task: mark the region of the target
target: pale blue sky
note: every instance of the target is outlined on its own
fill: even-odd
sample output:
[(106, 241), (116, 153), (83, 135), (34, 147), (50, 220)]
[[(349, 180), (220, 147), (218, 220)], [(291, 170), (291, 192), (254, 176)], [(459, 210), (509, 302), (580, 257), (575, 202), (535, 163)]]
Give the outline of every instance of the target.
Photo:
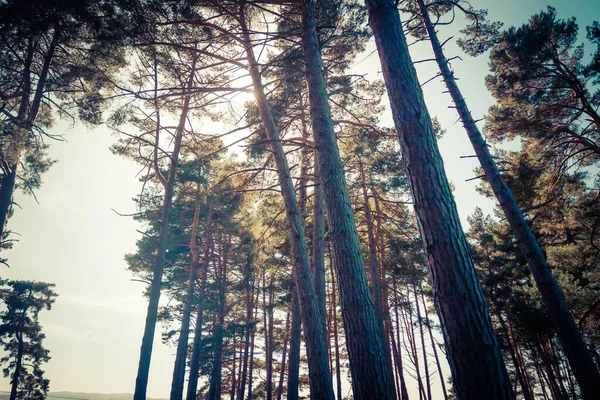
[[(108, 148), (116, 139), (105, 129), (90, 130), (78, 124), (74, 129), (66, 122), (60, 122), (52, 132), (64, 134), (68, 142), (51, 143), (51, 156), (60, 161), (44, 176), (42, 188), (37, 192), (39, 206), (32, 198), (18, 194), (16, 200), (21, 207), (9, 221), (10, 228), (21, 235), (14, 248), (2, 255), (8, 258), (12, 268), (0, 270), (0, 276), (13, 279), (32, 279), (56, 283), (56, 290), (60, 295), (52, 311), (41, 313), (41, 320), (47, 335), (46, 346), (50, 349), (52, 358), (46, 369), (52, 391), (133, 392), (146, 306), (140, 283), (132, 282), (123, 259), (125, 253), (135, 251), (136, 225), (132, 220), (115, 215), (110, 208), (123, 212), (135, 211), (131, 200), (139, 191), (136, 175), (138, 167), (110, 153)], [(464, 182), (472, 177), (475, 160), (458, 158), (473, 152), (453, 110), (448, 108), (450, 101), (440, 82), (425, 86), (426, 100), (432, 115), (437, 116), (447, 132), (440, 144), (449, 177), (456, 187), (455, 195), (463, 222), (478, 204), (490, 213), (493, 203), (478, 196), (475, 191), (476, 182)], [(472, 0), (472, 6), (489, 9), (489, 18), (504, 21), (506, 26), (522, 23), (549, 4), (556, 7), (560, 18), (576, 16), (581, 27), (600, 17), (598, 0), (508, 0), (504, 1)], [(474, 59), (464, 56), (464, 61), (455, 61), (453, 65), (461, 87), (476, 119), (483, 116), (493, 101), (482, 83), (487, 71), (487, 56)], [(152, 397), (168, 397), (174, 350), (162, 345), (157, 333), (148, 393)], [(380, 69), (377, 56), (373, 55), (355, 68), (356, 72), (367, 73), (372, 79)], [(426, 44), (411, 48), (414, 60), (430, 58), (430, 50)], [(436, 72), (436, 66), (420, 64), (418, 69), (421, 80), (426, 80)], [(8, 388), (8, 379), (0, 378), (0, 391)], [(452, 34), (451, 28), (440, 32), (442, 40)], [(447, 55), (457, 54), (453, 45), (447, 48)], [(389, 111), (383, 119), (384, 124), (391, 125)]]

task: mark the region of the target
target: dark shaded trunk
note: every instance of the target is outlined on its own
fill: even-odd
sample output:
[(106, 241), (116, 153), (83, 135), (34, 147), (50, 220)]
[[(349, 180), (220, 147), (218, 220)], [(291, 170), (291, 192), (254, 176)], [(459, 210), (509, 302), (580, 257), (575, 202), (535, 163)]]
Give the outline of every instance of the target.
[(543, 252), (510, 189), (501, 177), (500, 172), (490, 153), (489, 149), (457, 85), (452, 71), (449, 66), (423, 0), (416, 0), (419, 5), (439, 68), (483, 170), (490, 185), (518, 242), (523, 255), (526, 259), (551, 319), (557, 331), (559, 339), (585, 399), (592, 399), (597, 397), (600, 392), (600, 374), (566, 304), (563, 294), (552, 274)]
[(226, 309), (226, 295), (227, 275), (228, 253), (231, 245), (226, 241), (231, 239), (222, 238), (224, 245), (220, 246), (219, 263), (219, 270), (217, 274), (218, 296), (218, 313), (213, 332), (214, 351), (213, 364), (211, 375), (207, 400), (220, 400), (222, 389), (222, 364), (223, 342), (223, 328)]
[[(339, 341), (338, 334), (339, 336), (337, 309), (337, 305), (336, 286), (333, 262), (334, 261), (330, 260), (330, 269), (332, 292), (332, 307), (333, 325), (334, 345), (335, 359), (336, 381), (336, 391), (338, 400), (343, 400), (341, 373), (341, 367), (339, 349)], [(329, 252), (331, 255), (331, 250)]]
[(383, 73), (406, 168), (408, 174), (416, 212), (428, 259), (434, 293), (434, 301), (441, 323), (447, 348), (447, 353), (457, 395), (461, 399), (514, 399), (510, 381), (492, 325), (452, 194), (444, 169), (430, 117), (424, 102), (423, 93), (409, 54), (398, 11), (394, 0), (366, 0), (370, 20), (382, 66)]
[[(145, 400), (146, 396), (152, 352), (160, 298), (166, 251), (168, 243), (169, 229), (169, 220), (177, 174), (179, 155), (184, 130), (188, 114), (191, 97), (187, 96), (184, 100), (175, 136), (173, 150), (170, 158), (171, 162), (165, 187), (164, 198), (161, 212), (160, 229), (155, 267), (153, 273), (146, 319), (142, 341), (134, 395), (134, 400)], [(195, 60), (186, 86), (189, 90), (193, 85)], [(161, 129), (157, 122), (157, 132)]]
[(212, 241), (212, 227), (209, 225), (206, 230), (204, 243), (202, 264), (200, 268), (200, 277), (197, 310), (197, 314), (192, 350), (192, 356), (190, 362), (190, 369), (186, 396), (186, 400), (195, 400), (196, 398), (200, 364), (203, 321), (204, 301), (206, 290), (207, 275), (211, 249), (213, 244)]
[(298, 400), (299, 392), (299, 378), (300, 358), (301, 336), (301, 312), (300, 305), (296, 288), (292, 289), (291, 329), (290, 336), (289, 365), (288, 366), (287, 393), (287, 400)]
[[(385, 354), (390, 382), (394, 383), (394, 372), (391, 351), (384, 324), (385, 320), (383, 302), (383, 297), (381, 285), (379, 261), (377, 255), (377, 244), (374, 229), (374, 222), (368, 193), (364, 166), (362, 161), (359, 157), (359, 166), (360, 180), (363, 198), (363, 205), (367, 227), (368, 243), (368, 259), (371, 282), (371, 289), (377, 320), (381, 334), (381, 339), (384, 346)], [(393, 397), (397, 397), (395, 388), (395, 384), (391, 386), (394, 388)]]
[[(23, 85), (22, 95), (17, 116), (17, 125), (22, 129), (30, 130), (38, 115), (52, 60), (53, 59), (60, 35), (61, 30), (57, 27), (56, 28), (49, 46), (44, 57), (42, 68), (36, 86), (33, 99), (30, 102), (31, 88), (31, 67), (36, 48), (31, 39), (29, 40), (27, 55), (24, 60)], [(17, 171), (22, 150), (18, 149), (13, 162), (3, 162), (3, 175), (0, 181), (0, 239), (4, 235), (9, 214), (11, 213), (13, 195), (16, 183)]]
[(23, 312), (20, 322), (19, 332), (17, 334), (18, 345), (17, 356), (15, 362), (14, 371), (12, 375), (11, 386), (11, 390), (9, 400), (17, 400), (17, 393), (22, 367), (23, 362), (24, 348), (23, 332), (26, 310), (26, 308)]
[(13, 164), (3, 162), (3, 174), (0, 183), (0, 227), (2, 234), (6, 233), (5, 228), (10, 214), (11, 214), (13, 194), (16, 181), (16, 174), (18, 165), (17, 163)]
[(282, 354), (282, 359), (279, 374), (279, 378), (277, 394), (277, 400), (281, 400), (283, 392), (283, 385), (284, 381), (286, 364), (287, 348), (289, 339), (290, 319), (290, 310), (286, 314), (286, 318), (285, 331), (283, 343)]
[[(253, 397), (253, 380), (254, 360), (255, 342), (256, 326), (253, 326), (251, 338), (250, 364), (249, 376), (248, 389), (248, 399), (251, 400)], [(256, 289), (256, 296), (254, 304), (258, 304), (259, 295), (260, 291), (258, 287)], [(258, 319), (258, 307), (254, 307), (254, 320), (257, 321)]]
[(426, 399), (432, 400), (430, 378), (428, 360), (425, 342), (425, 338), (423, 326), (423, 321), (420, 309), (419, 299), (417, 293), (417, 288), (415, 284), (413, 292), (415, 301), (417, 316), (417, 322), (418, 320), (420, 338), (423, 357), (424, 370), (426, 395)]
[[(183, 394), (185, 379), (185, 371), (188, 352), (189, 330), (190, 321), (193, 302), (193, 296), (197, 278), (197, 272), (199, 261), (199, 255), (197, 249), (197, 235), (200, 212), (200, 185), (197, 183), (196, 202), (190, 238), (190, 252), (192, 256), (192, 261), (190, 267), (190, 274), (187, 288), (185, 304), (182, 319), (182, 323), (178, 343), (171, 387), (170, 400), (182, 400)], [(212, 202), (209, 206), (206, 227), (207, 230), (211, 229), (213, 209)]]
[(237, 398), (239, 400), (243, 400), (246, 384), (248, 367), (248, 363), (251, 331), (253, 330), (253, 301), (254, 297), (253, 292), (253, 288), (251, 285), (253, 273), (253, 266), (252, 266), (254, 255), (248, 254), (245, 272), (246, 289), (246, 319), (244, 347), (244, 352), (242, 364), (242, 370), (240, 374), (240, 383)]
[(393, 382), (390, 382), (381, 332), (370, 296), (352, 207), (329, 108), (327, 91), (316, 32), (315, 8), (313, 0), (303, 0), (302, 19), (303, 24), (302, 39), (310, 104), (311, 118), (320, 167), (334, 260), (334, 265), (337, 270), (341, 304), (352, 378), (352, 385), (355, 399), (394, 399)]
[(409, 354), (408, 354), (414, 366), (416, 376), (415, 378), (417, 382), (419, 390), (419, 400), (424, 400), (425, 396), (425, 390), (423, 384), (420, 364), (416, 342), (415, 327), (413, 321), (413, 312), (412, 305), (410, 302), (410, 288), (407, 288), (406, 300), (407, 300), (406, 312), (403, 307), (400, 308), (401, 314), (404, 321), (404, 326), (408, 343), (410, 345)]
[(503, 318), (501, 314), (497, 310), (496, 316), (502, 328), (506, 333), (506, 340), (508, 348), (509, 353), (514, 365), (516, 378), (520, 385), (522, 393), (524, 400), (533, 400), (534, 398), (533, 394), (530, 387), (528, 386), (525, 375), (526, 371), (523, 370), (523, 366), (516, 349), (517, 343), (513, 341), (513, 339), (510, 328), (506, 323)]
[(316, 400), (326, 399), (330, 400), (334, 398), (330, 371), (327, 360), (327, 349), (321, 321), (323, 317), (320, 313), (314, 287), (309, 255), (304, 230), (302, 217), (300, 213), (288, 164), (279, 136), (279, 132), (269, 106), (265, 95), (260, 72), (254, 54), (250, 34), (242, 7), (240, 18), (244, 44), (249, 67), (249, 72), (252, 80), (259, 111), (273, 155), (277, 168), (280, 188), (285, 206), (293, 263), (293, 274), (302, 311), (301, 316), (304, 329), (309, 369), (309, 379), (311, 391)]
[[(264, 304), (265, 318), (265, 327), (266, 361), (266, 396), (267, 400), (272, 400), (273, 396), (273, 364), (274, 342), (274, 320), (273, 311), (274, 307), (273, 282), (273, 277), (271, 274), (268, 290), (268, 304)], [(263, 302), (265, 293), (263, 292)], [(268, 331), (267, 328), (267, 323), (268, 325)]]
[(401, 400), (408, 400), (409, 397), (406, 385), (406, 381), (404, 375), (402, 355), (402, 351), (401, 346), (402, 346), (400, 334), (401, 328), (398, 309), (399, 307), (399, 302), (397, 290), (398, 285), (396, 279), (394, 279), (394, 307), (396, 330), (397, 339), (396, 354), (396, 365), (398, 369), (398, 373), (400, 381), (401, 396)]
[[(314, 187), (313, 210), (313, 225), (312, 254), (313, 262), (312, 264), (315, 290), (319, 307), (323, 317), (327, 316), (326, 305), (325, 261), (325, 225), (324, 202), (317, 152), (315, 150), (314, 159)], [(323, 318), (323, 330), (327, 333), (326, 320), (327, 318)]]
[(230, 396), (230, 400), (235, 400), (236, 386), (237, 385), (236, 380), (236, 341), (236, 339), (237, 335), (235, 331), (233, 334), (232, 355), (232, 361), (233, 365), (232, 366), (231, 379)]
[(427, 308), (427, 304), (423, 292), (421, 292), (421, 298), (423, 306), (425, 318), (425, 323), (427, 328), (430, 341), (439, 377), (443, 395), (445, 400), (448, 400), (448, 397), (445, 380), (443, 374), (438, 354), (437, 348), (437, 344), (433, 336), (433, 329), (431, 320), (429, 318), (429, 313)]

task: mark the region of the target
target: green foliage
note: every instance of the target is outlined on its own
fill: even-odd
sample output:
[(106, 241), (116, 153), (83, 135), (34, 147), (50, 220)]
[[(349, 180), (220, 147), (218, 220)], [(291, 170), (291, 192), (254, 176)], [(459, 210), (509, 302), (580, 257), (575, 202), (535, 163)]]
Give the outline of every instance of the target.
[(49, 351), (43, 347), (44, 334), (38, 319), (39, 312), (44, 309), (50, 310), (55, 300), (57, 295), (53, 290), (54, 284), (31, 281), (18, 281), (0, 280), (0, 298), (4, 304), (5, 309), (0, 314), (0, 342), (6, 354), (0, 361), (3, 366), (3, 373), (6, 378), (12, 374), (12, 382), (16, 379), (18, 380), (17, 393), (17, 399), (45, 399), (49, 386), (49, 380), (44, 378), (42, 364), (50, 360)]
[[(492, 140), (501, 141), (518, 137), (536, 139), (540, 151), (554, 159), (553, 168), (561, 173), (570, 169), (594, 165), (600, 160), (600, 117), (597, 112), (600, 102), (596, 86), (598, 82), (597, 63), (599, 50), (595, 51), (589, 64), (585, 63), (583, 44), (578, 44), (578, 27), (574, 19), (563, 20), (557, 19), (555, 10), (549, 6), (547, 11), (535, 15), (520, 28), (510, 28), (502, 33), (500, 42), (491, 50), (490, 61), (491, 74), (486, 78), (487, 85), (498, 103), (490, 109), (486, 130)], [(597, 44), (596, 23), (588, 29), (588, 38)]]

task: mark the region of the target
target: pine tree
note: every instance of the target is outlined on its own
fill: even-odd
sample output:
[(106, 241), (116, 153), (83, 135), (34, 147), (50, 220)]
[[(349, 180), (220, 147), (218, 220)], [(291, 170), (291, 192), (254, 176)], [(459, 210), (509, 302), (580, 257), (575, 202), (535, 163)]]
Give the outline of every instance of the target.
[(44, 378), (42, 364), (50, 360), (49, 351), (43, 347), (43, 341), (45, 337), (38, 319), (39, 312), (44, 309), (50, 310), (55, 300), (57, 295), (53, 290), (54, 284), (30, 281), (17, 281), (1, 280), (0, 285), (0, 296), (7, 310), (0, 312), (0, 342), (6, 354), (0, 361), (5, 366), (3, 370), (5, 377), (11, 376), (11, 385), (10, 400), (23, 399), (44, 399), (49, 389), (49, 380)]

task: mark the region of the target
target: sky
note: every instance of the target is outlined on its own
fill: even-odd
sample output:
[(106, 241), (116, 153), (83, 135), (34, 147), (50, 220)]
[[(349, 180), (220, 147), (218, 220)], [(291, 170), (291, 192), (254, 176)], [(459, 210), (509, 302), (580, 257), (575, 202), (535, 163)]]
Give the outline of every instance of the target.
[[(29, 279), (55, 283), (59, 297), (51, 311), (42, 311), (40, 318), (46, 334), (45, 346), (49, 349), (52, 359), (45, 367), (53, 391), (120, 393), (133, 392), (147, 303), (142, 296), (143, 284), (132, 280), (122, 256), (134, 252), (138, 226), (130, 218), (118, 216), (112, 209), (122, 213), (135, 212), (132, 200), (140, 190), (136, 177), (139, 167), (111, 153), (108, 147), (118, 139), (105, 128), (91, 129), (79, 124), (73, 126), (69, 121), (60, 121), (51, 131), (65, 136), (66, 142), (51, 142), (50, 156), (58, 161), (43, 178), (43, 186), (35, 193), (39, 204), (31, 197), (18, 193), (14, 199), (19, 205), (8, 225), (19, 237), (13, 248), (2, 255), (9, 259), (10, 268), (0, 267), (0, 277), (12, 279)], [(481, 198), (475, 191), (476, 181), (464, 181), (474, 176), (475, 159), (460, 159), (473, 152), (454, 110), (449, 108), (450, 100), (441, 82), (432, 82), (423, 87), (431, 116), (437, 116), (447, 132), (439, 143), (449, 178), (456, 188), (454, 193), (464, 227), (468, 216), (478, 205), (491, 214), (494, 202)], [(600, 3), (596, 0), (508, 0), (502, 1), (472, 0), (473, 7), (489, 9), (489, 19), (504, 21), (505, 26), (519, 25), (548, 5), (555, 7), (560, 18), (576, 17), (582, 29), (600, 15)], [(486, 55), (474, 59), (464, 56), (452, 63), (460, 87), (476, 119), (483, 117), (493, 100), (483, 85), (488, 69)], [(152, 397), (168, 397), (175, 351), (161, 343), (158, 329), (151, 366), (148, 395)], [(381, 79), (379, 61), (372, 42), (364, 55), (358, 57), (352, 73), (366, 73), (368, 79)], [(431, 58), (431, 52), (427, 43), (411, 47), (413, 60)], [(436, 65), (419, 64), (418, 71), (421, 82), (436, 74)], [(441, 41), (456, 33), (455, 28), (440, 29)], [(449, 43), (445, 53), (450, 56), (460, 53), (453, 43)], [(392, 126), (389, 108), (382, 118), (382, 124)], [(8, 390), (9, 378), (0, 378), (0, 390)]]

